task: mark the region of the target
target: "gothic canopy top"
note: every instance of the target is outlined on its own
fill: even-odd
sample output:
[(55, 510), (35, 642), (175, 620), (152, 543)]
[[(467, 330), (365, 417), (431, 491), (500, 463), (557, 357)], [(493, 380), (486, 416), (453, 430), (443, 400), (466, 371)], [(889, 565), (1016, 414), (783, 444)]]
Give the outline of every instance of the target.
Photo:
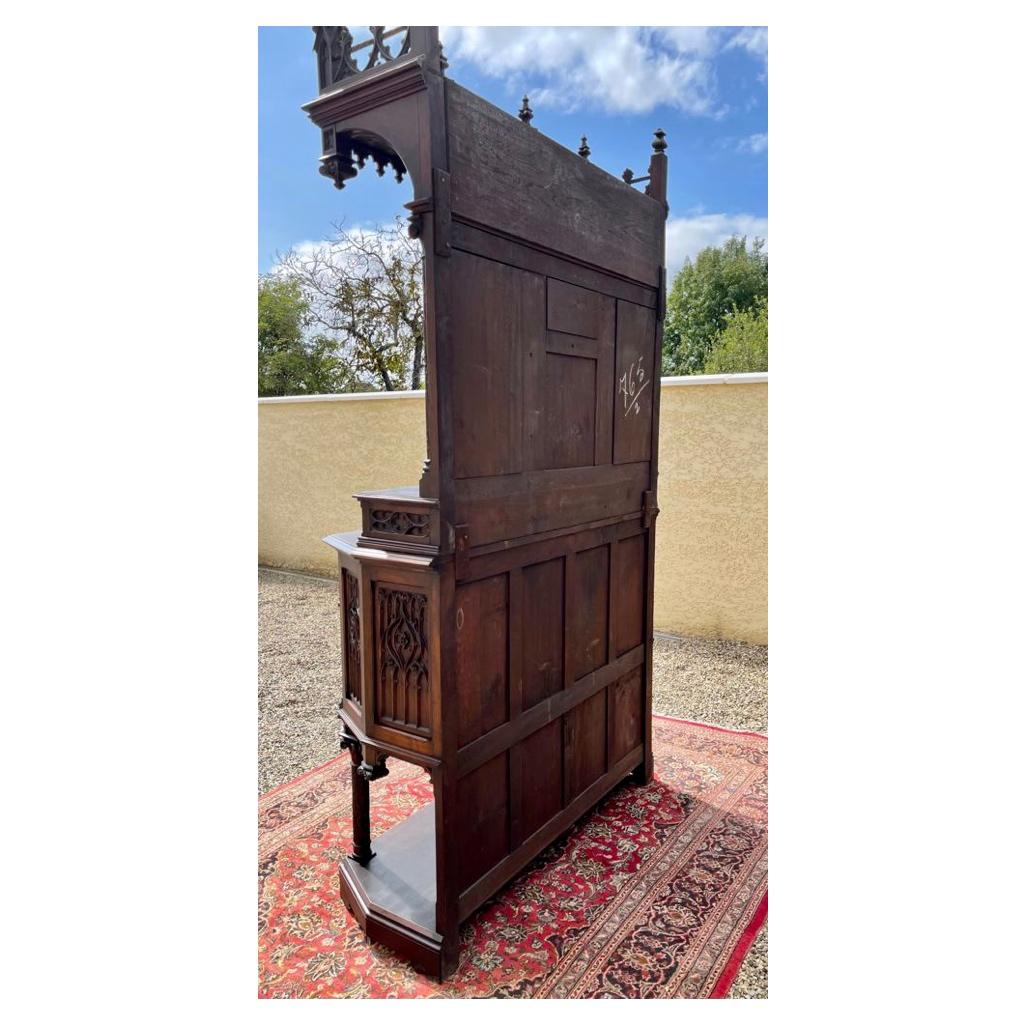
[[(347, 26), (315, 26), (314, 51), (317, 56), (320, 93), (324, 92), (344, 82), (353, 76), (411, 54), (426, 53), (429, 40), (414, 27), (404, 26), (389, 28), (382, 26), (369, 26), (370, 38), (356, 42)], [(441, 57), (442, 67), (447, 64)], [(363, 50), (369, 52), (364, 58)]]

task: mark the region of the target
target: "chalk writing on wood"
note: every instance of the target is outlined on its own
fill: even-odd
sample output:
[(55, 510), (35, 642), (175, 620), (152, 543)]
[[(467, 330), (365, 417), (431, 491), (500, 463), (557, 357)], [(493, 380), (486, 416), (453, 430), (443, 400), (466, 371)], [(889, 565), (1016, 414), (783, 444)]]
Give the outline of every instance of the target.
[(639, 416), (640, 412), (639, 399), (644, 390), (649, 386), (650, 382), (643, 367), (643, 356), (631, 363), (627, 371), (620, 377), (618, 390), (623, 400), (623, 414), (624, 418), (632, 414)]

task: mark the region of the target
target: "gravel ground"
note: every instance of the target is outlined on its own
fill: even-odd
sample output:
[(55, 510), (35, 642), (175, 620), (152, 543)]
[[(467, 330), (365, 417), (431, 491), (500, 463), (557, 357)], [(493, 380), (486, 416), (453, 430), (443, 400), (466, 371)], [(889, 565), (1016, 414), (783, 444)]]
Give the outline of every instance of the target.
[[(334, 712), (341, 686), (340, 633), (336, 582), (263, 569), (259, 571), (259, 788), (262, 792), (336, 756), (338, 727)], [(767, 732), (767, 647), (700, 638), (679, 638), (660, 634), (654, 638), (654, 712), (741, 729)], [(730, 993), (732, 998), (767, 998), (767, 927), (749, 950)]]

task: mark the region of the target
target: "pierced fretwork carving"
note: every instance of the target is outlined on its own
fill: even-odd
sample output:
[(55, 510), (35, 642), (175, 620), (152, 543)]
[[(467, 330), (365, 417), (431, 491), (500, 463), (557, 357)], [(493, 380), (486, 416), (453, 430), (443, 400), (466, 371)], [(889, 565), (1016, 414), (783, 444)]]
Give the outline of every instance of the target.
[(370, 509), (370, 523), (371, 529), (377, 532), (394, 534), (411, 537), (427, 537), (429, 533), (429, 515), (413, 513), (400, 510), (378, 509)]
[[(371, 38), (355, 44), (347, 26), (314, 27), (314, 50), (317, 56), (319, 88), (324, 91), (352, 76), (410, 53), (411, 37), (408, 25), (389, 29), (384, 26), (369, 26)], [(367, 47), (371, 48), (367, 61), (361, 69), (353, 55)], [(384, 41), (399, 35), (403, 36), (397, 54), (392, 53), (391, 46)]]
[(429, 710), (429, 686), (426, 619), (427, 599), (423, 593), (398, 590), (379, 584), (376, 589), (376, 644), (377, 648), (376, 719), (394, 727), (425, 735), (430, 735)]

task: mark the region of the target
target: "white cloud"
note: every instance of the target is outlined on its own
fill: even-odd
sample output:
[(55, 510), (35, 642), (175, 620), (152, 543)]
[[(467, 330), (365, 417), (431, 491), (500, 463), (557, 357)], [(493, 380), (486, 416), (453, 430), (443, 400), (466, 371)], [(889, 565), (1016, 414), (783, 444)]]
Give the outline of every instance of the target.
[(712, 57), (720, 46), (720, 33), (708, 28), (678, 28), (651, 29), (631, 27), (591, 28), (532, 27), (528, 28), (466, 27), (442, 27), (441, 37), (450, 60), (471, 62), (489, 75), (504, 78), (513, 88), (529, 92), (533, 108), (545, 105), (571, 111), (589, 105), (614, 113), (646, 113), (661, 103), (691, 114), (718, 117), (726, 111), (718, 98)]
[(767, 133), (755, 133), (738, 141), (737, 146), (737, 151), (757, 155), (768, 151), (768, 137)]
[(754, 56), (761, 57), (767, 65), (768, 57), (768, 29), (764, 27), (749, 27), (741, 29), (734, 34), (725, 46), (726, 49), (737, 48), (742, 48)]
[(755, 237), (765, 238), (767, 250), (768, 226), (767, 218), (746, 214), (699, 213), (693, 216), (670, 217), (666, 226), (666, 251), (667, 275), (670, 282), (687, 258), (694, 258), (705, 247), (719, 245), (733, 235), (746, 236), (750, 241)]

